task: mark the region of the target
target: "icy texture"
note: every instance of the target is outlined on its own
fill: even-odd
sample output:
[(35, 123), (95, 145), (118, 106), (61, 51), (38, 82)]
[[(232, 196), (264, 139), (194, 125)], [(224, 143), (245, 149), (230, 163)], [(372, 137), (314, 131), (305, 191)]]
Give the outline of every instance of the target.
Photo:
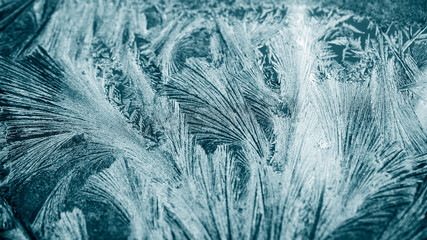
[(168, 1), (2, 0), (0, 6), (0, 239), (11, 239), (409, 239), (427, 239), (427, 23), (407, 21), (385, 26), (382, 18), (380, 26), (368, 18), (347, 11), (321, 7), (315, 3), (227, 1)]

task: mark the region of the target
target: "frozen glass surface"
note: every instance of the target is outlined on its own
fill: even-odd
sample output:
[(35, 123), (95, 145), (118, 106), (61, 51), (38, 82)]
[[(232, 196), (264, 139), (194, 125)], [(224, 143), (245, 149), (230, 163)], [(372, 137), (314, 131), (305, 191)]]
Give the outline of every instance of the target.
[(338, 1), (161, 0), (155, 1), (117, 0), (0, 0), (0, 239), (341, 239), (422, 240), (427, 238), (427, 3), (423, 0)]

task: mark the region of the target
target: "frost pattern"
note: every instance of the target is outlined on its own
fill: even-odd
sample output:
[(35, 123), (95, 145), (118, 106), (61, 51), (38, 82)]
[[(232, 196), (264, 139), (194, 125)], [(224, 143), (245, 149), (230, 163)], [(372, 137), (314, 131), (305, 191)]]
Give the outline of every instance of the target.
[(314, 5), (276, 2), (257, 3), (246, 1), (116, 1), (0, 0), (0, 188), (0, 238), (9, 239), (427, 239), (427, 137), (426, 133), (427, 25), (391, 25), (387, 28), (352, 12)]

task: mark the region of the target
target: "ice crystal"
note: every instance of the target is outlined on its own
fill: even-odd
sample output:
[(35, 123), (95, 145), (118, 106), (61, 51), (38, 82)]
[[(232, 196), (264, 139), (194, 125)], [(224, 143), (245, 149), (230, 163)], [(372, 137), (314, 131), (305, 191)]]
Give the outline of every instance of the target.
[[(361, 5), (329, 1), (210, 1), (56, 0), (2, 0), (0, 7), (0, 238), (9, 239), (427, 239), (427, 96), (427, 17), (408, 4), (382, 0), (361, 10)], [(392, 17), (391, 9), (397, 6), (414, 11), (413, 21), (402, 9)], [(390, 16), (379, 15), (381, 4)]]

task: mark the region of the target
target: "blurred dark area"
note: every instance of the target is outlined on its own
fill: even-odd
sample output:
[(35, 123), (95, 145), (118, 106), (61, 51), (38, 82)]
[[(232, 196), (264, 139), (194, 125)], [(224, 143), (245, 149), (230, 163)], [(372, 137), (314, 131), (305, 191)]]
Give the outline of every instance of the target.
[(335, 7), (344, 10), (349, 10), (361, 16), (370, 18), (370, 19), (378, 24), (383, 28), (387, 28), (392, 24), (398, 27), (410, 25), (425, 26), (427, 23), (427, 0), (374, 0), (376, 1), (368, 0), (324, 0), (321, 4), (325, 7)]

